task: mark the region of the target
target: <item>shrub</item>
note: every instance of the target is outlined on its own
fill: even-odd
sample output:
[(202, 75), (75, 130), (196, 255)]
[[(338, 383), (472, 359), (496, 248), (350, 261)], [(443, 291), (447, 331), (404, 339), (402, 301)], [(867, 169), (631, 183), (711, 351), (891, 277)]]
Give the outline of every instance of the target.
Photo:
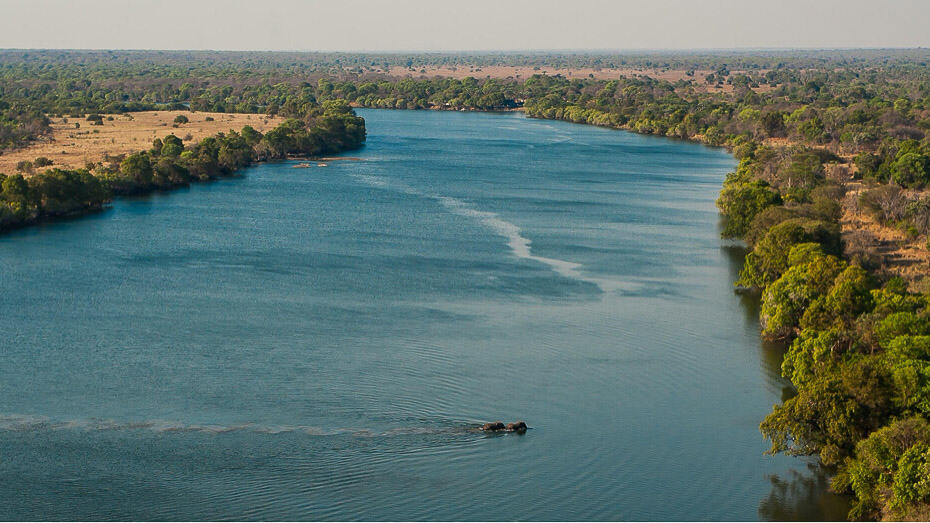
[(16, 164), (16, 170), (19, 172), (30, 174), (34, 172), (34, 166), (33, 162), (26, 160), (22, 160)]

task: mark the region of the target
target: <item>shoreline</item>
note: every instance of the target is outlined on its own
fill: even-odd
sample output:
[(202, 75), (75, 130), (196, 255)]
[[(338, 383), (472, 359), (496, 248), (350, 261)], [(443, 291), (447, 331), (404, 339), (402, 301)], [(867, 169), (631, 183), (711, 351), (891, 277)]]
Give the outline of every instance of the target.
[[(289, 119), (264, 134), (247, 125), (240, 131), (219, 132), (195, 142), (191, 134), (186, 135), (187, 144), (172, 132), (163, 139), (155, 137), (150, 148), (112, 156), (104, 152), (104, 162), (88, 162), (83, 168), (67, 169), (50, 162), (54, 167), (35, 173), (31, 162), (23, 174), (10, 175), (0, 174), (0, 186), (6, 199), (0, 218), (0, 234), (15, 229), (101, 210), (116, 198), (166, 191), (236, 175), (242, 169), (262, 161), (300, 157), (323, 157), (327, 154), (339, 153), (363, 147), (366, 134), (363, 120), (346, 106), (320, 111), (310, 125), (304, 120)], [(39, 144), (18, 150), (20, 157), (45, 145)], [(267, 115), (259, 119), (266, 125), (276, 119)], [(123, 117), (131, 123), (136, 118), (130, 114)], [(204, 117), (205, 122), (215, 122), (216, 118)], [(228, 115), (227, 122), (242, 115)], [(251, 120), (252, 114), (244, 114), (245, 120)], [(96, 122), (103, 122), (103, 118), (97, 115)]]
[[(172, 135), (183, 138), (185, 142), (195, 142), (222, 133), (241, 130), (245, 126), (249, 126), (262, 133), (272, 129), (284, 121), (282, 117), (256, 113), (236, 113), (198, 112), (172, 110), (120, 113), (101, 113), (100, 125), (87, 120), (82, 116), (78, 118), (69, 116), (51, 117), (52, 135), (23, 147), (8, 151), (0, 151), (0, 173), (11, 175), (18, 173), (17, 164), (24, 161), (31, 162), (40, 157), (48, 158), (53, 162), (48, 168), (80, 169), (91, 163), (105, 162), (107, 158), (131, 154), (150, 147), (153, 140)], [(182, 116), (189, 122), (175, 124), (175, 119)]]

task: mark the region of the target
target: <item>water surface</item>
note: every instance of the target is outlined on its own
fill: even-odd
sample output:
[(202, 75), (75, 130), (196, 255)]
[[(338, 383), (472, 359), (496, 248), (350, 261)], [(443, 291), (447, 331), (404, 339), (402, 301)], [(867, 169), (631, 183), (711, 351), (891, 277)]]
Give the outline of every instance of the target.
[[(356, 160), (297, 170), (292, 163), (257, 165), (238, 177), (171, 193), (117, 202), (102, 214), (20, 231), (0, 238), (0, 519), (743, 519), (843, 517), (818, 478), (797, 459), (766, 456), (757, 424), (786, 390), (778, 374), (780, 352), (760, 346), (754, 310), (731, 292), (740, 254), (722, 246), (713, 200), (734, 160), (722, 150), (586, 126), (527, 119), (519, 114), (364, 111), (370, 139)], [(525, 436), (485, 436), (467, 428), (496, 419), (524, 419), (532, 428)]]

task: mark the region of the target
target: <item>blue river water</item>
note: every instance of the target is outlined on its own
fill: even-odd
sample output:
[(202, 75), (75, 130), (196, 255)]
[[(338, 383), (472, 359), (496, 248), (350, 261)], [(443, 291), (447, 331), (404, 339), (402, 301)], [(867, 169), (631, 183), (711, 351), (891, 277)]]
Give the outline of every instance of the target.
[[(721, 241), (714, 199), (734, 160), (725, 151), (666, 139), (508, 114), (362, 110), (370, 134), (367, 146), (347, 159), (302, 169), (293, 162), (256, 165), (237, 177), (144, 198), (118, 200), (103, 213), (22, 230), (0, 238), (0, 520), (20, 519), (577, 520), (835, 519), (844, 517), (842, 501), (824, 494), (823, 478), (797, 458), (767, 456), (757, 425), (787, 390), (779, 375), (780, 349), (759, 343), (755, 305), (732, 292), (742, 253)], [(519, 419), (532, 427), (525, 435), (487, 435), (470, 430), (484, 421)]]

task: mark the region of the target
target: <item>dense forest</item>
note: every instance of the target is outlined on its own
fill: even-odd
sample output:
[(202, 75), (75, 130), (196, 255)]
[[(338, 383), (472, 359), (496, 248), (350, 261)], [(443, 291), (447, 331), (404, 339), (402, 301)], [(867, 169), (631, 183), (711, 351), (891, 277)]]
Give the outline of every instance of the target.
[[(349, 106), (412, 109), (479, 110), (524, 110), (528, 116), (597, 125), (730, 147), (740, 164), (726, 178), (717, 204), (726, 218), (724, 237), (743, 240), (748, 248), (737, 289), (760, 296), (762, 336), (787, 344), (783, 372), (795, 391), (760, 424), (774, 452), (816, 456), (833, 474), (833, 489), (856, 496), (851, 518), (929, 519), (930, 508), (930, 280), (897, 277), (886, 253), (862, 231), (843, 229), (844, 213), (862, 213), (927, 248), (930, 225), (930, 51), (893, 51), (623, 55), (437, 54), (408, 56), (356, 54), (0, 51), (0, 148), (14, 149), (48, 134), (48, 116), (161, 109), (279, 114), (290, 119), (264, 136), (250, 128), (187, 144), (176, 138), (156, 140), (151, 149), (76, 171), (49, 170), (30, 176), (2, 176), (0, 227), (95, 208), (114, 195), (174, 186), (224, 175), (255, 160), (281, 158), (293, 153), (320, 154), (358, 147), (364, 139), (364, 125)], [(388, 67), (463, 66), (496, 65), (681, 69), (686, 73), (674, 82), (636, 74), (604, 80), (538, 74), (528, 78), (397, 78), (383, 74)]]

